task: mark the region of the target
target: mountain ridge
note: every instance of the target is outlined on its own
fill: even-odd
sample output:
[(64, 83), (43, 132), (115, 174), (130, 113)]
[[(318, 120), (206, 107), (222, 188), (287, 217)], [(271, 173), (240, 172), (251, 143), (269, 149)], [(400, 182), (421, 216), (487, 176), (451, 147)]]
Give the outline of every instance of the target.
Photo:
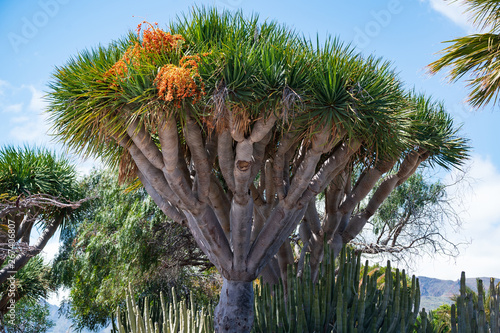
[[(433, 310), (443, 304), (452, 304), (453, 302), (450, 298), (460, 293), (460, 279), (454, 280), (444, 280), (430, 277), (418, 276), (421, 295), (421, 308), (425, 308), (427, 310)], [(477, 293), (477, 279), (481, 279), (483, 282), (483, 286), (486, 292), (489, 288), (490, 282), (490, 277), (479, 277), (477, 278), (466, 278), (466, 285), (472, 290)], [(500, 284), (500, 279), (495, 278), (495, 285)]]

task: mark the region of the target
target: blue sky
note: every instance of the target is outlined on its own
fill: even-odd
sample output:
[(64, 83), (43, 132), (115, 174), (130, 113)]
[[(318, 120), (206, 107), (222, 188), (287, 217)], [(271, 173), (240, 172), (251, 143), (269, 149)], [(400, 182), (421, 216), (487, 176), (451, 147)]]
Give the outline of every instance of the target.
[[(500, 276), (500, 261), (496, 259), (500, 250), (500, 206), (499, 202), (500, 184), (500, 152), (497, 144), (500, 134), (496, 125), (500, 123), (500, 112), (489, 105), (479, 112), (473, 111), (465, 104), (466, 90), (463, 83), (448, 84), (443, 75), (429, 76), (424, 67), (437, 58), (436, 53), (444, 47), (443, 42), (475, 31), (459, 7), (449, 5), (441, 0), (327, 1), (309, 0), (269, 1), (255, 0), (175, 1), (117, 1), (35, 0), (13, 1), (0, 0), (0, 145), (17, 144), (45, 145), (61, 150), (60, 146), (52, 142), (48, 133), (49, 127), (42, 112), (45, 106), (43, 97), (55, 66), (63, 65), (71, 56), (86, 48), (107, 43), (122, 36), (129, 30), (133, 30), (143, 19), (165, 25), (177, 15), (188, 12), (193, 5), (210, 5), (231, 10), (242, 8), (246, 13), (258, 12), (261, 18), (281, 22), (312, 38), (334, 35), (347, 43), (351, 43), (364, 53), (380, 56), (392, 62), (409, 89), (425, 92), (444, 102), (457, 123), (463, 123), (462, 134), (470, 139), (473, 150), (471, 160), (468, 164), (470, 183), (461, 190), (462, 202), (454, 204), (462, 214), (464, 226), (461, 235), (451, 235), (456, 239), (467, 239), (472, 241), (455, 263), (443, 258), (422, 258), (413, 274), (457, 280), (462, 269), (470, 276)], [(88, 171), (93, 162), (79, 163), (81, 172)], [(49, 256), (58, 248), (54, 240), (46, 250)]]

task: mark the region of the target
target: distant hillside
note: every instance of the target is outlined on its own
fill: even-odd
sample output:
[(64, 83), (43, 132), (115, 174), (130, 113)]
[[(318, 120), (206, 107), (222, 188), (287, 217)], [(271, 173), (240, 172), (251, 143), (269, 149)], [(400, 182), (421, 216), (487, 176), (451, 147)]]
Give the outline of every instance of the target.
[[(475, 292), (477, 292), (477, 284), (476, 279), (478, 278), (467, 278), (466, 281), (467, 286), (468, 286)], [(480, 278), (483, 282), (483, 286), (486, 291), (486, 293), (489, 288), (490, 284), (490, 278), (488, 277), (480, 277), (479, 280)], [(495, 285), (497, 285), (500, 281), (500, 279), (496, 278), (495, 279)]]
[(454, 281), (450, 280), (442, 280), (434, 278), (424, 277), (418, 277), (419, 280), (421, 296), (440, 297), (450, 297), (459, 292), (459, 280)]
[[(418, 277), (420, 286), (421, 296), (421, 303), (420, 308), (424, 308), (427, 310), (433, 310), (443, 304), (451, 304), (452, 302), (450, 298), (459, 293), (460, 281), (444, 280), (420, 276)], [(477, 285), (476, 278), (466, 278), (466, 285), (475, 292), (477, 292)], [(490, 278), (480, 277), (486, 290), (489, 288)], [(500, 279), (495, 279), (495, 284), (499, 283)]]

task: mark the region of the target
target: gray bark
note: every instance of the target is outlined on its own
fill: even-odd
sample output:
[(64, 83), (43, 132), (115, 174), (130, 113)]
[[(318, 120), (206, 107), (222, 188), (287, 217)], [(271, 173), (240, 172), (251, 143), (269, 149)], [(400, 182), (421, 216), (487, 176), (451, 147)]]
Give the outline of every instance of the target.
[(234, 155), (232, 138), (228, 129), (219, 134), (218, 143), (219, 164), (220, 166), (221, 172), (228, 187), (230, 191), (235, 192), (235, 184), (233, 172), (234, 164)]
[(223, 276), (229, 278), (232, 272), (233, 253), (231, 250), (229, 242), (225, 235), (223, 230), (218, 221), (214, 212), (210, 206), (206, 205), (200, 214), (194, 215), (187, 211), (184, 212), (187, 218), (189, 227), (199, 246), (219, 270)]
[(268, 263), (265, 267), (261, 272), (260, 274), (262, 278), (262, 282), (270, 285), (271, 286), (275, 285), (275, 284), (279, 283), (280, 275), (280, 270), (278, 260), (274, 257), (270, 259)]
[(190, 150), (196, 173), (197, 194), (200, 201), (206, 203), (208, 199), (210, 184), (211, 167), (208, 162), (208, 156), (204, 146), (204, 144), (201, 133), (201, 129), (192, 118), (189, 117), (184, 128), (185, 132), (185, 138)]
[[(128, 150), (139, 171), (138, 175), (158, 206), (169, 216), (182, 223), (187, 223), (199, 246), (225, 278), (220, 301), (215, 314), (216, 332), (250, 332), (253, 320), (253, 292), (251, 283), (261, 272), (269, 282), (277, 281), (279, 275), (286, 280), (286, 266), (294, 262), (293, 252), (288, 241), (290, 235), (302, 221), (300, 236), (304, 245), (299, 260), (299, 271), (303, 268), (305, 251), (310, 253), (313, 280), (317, 278), (325, 240), (338, 253), (343, 244), (357, 234), (388, 194), (414, 171), (426, 153), (421, 151), (410, 152), (403, 162), (397, 175), (384, 181), (371, 199), (364, 211), (356, 211), (360, 203), (373, 189), (382, 176), (394, 166), (396, 160), (378, 160), (362, 174), (355, 186), (351, 189), (351, 175), (354, 157), (362, 145), (361, 141), (347, 138), (344, 131), (325, 126), (306, 137), (300, 137), (292, 130), (283, 134), (273, 130), (283, 125), (276, 121), (281, 115), (270, 113), (267, 120), (263, 113), (254, 121), (226, 109), (225, 96), (222, 92), (215, 103), (218, 115), (223, 118), (215, 129), (202, 127), (190, 117), (191, 109), (187, 109), (183, 131), (179, 131), (177, 125), (183, 121), (172, 113), (158, 129), (159, 148), (146, 126), (134, 120), (118, 143)], [(326, 216), (321, 220), (316, 209), (316, 196), (326, 190)], [(204, 129), (213, 130), (209, 135)]]
[(162, 211), (168, 216), (176, 222), (182, 225), (186, 225), (186, 218), (183, 213), (179, 211), (176, 207), (172, 206), (168, 201), (163, 199), (155, 190), (144, 175), (138, 169), (137, 175), (147, 192)]
[(237, 271), (244, 271), (246, 268), (246, 260), (250, 246), (250, 239), (252, 226), (253, 206), (253, 200), (248, 200), (246, 205), (241, 205), (233, 200), (231, 207), (230, 217), (231, 225), (231, 242), (234, 254), (233, 259), (233, 269)]
[(294, 263), (293, 251), (289, 242), (285, 241), (280, 247), (276, 256), (278, 260), (280, 275), (286, 286), (287, 280), (288, 265), (293, 265)]
[(246, 333), (251, 331), (253, 325), (254, 315), (254, 295), (252, 282), (244, 281), (233, 281), (224, 279), (219, 302), (215, 309), (214, 323), (215, 327), (215, 332), (220, 333), (225, 332), (232, 333), (237, 332)]

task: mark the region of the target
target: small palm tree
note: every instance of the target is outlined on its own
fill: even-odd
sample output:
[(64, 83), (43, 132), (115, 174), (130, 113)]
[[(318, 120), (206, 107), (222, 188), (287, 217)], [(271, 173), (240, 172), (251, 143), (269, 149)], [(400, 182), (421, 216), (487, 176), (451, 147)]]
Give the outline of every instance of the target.
[[(20, 148), (9, 146), (0, 149), (0, 279), (0, 313), (5, 313), (10, 299), (18, 300), (26, 293), (21, 290), (20, 279), (26, 275), (22, 269), (40, 253), (59, 227), (64, 227), (74, 213), (73, 210), (79, 207), (82, 201), (76, 201), (79, 195), (74, 168), (67, 159), (60, 157), (45, 149), (28, 147)], [(30, 238), (35, 227), (43, 228), (35, 244), (30, 244)], [(15, 285), (14, 297), (6, 285)], [(15, 277), (15, 284), (7, 280), (11, 276)], [(40, 294), (39, 290), (35, 296)]]
[(493, 0), (464, 0), (463, 3), (469, 6), (465, 13), (470, 13), (472, 22), (477, 28), (483, 31), (488, 31), (485, 33), (478, 33), (451, 40), (446, 42), (452, 44), (440, 52), (443, 56), (429, 65), (430, 73), (435, 73), (445, 68), (450, 68), (448, 75), (451, 82), (455, 82), (460, 79), (465, 77), (471, 90), (468, 97), (468, 102), (474, 107), (478, 108), (483, 106), (490, 102), (496, 104), (498, 97), (498, 93), (500, 86), (500, 61), (498, 60), (500, 55), (500, 2)]
[[(29, 260), (25, 266), (17, 272), (15, 281), (17, 290), (14, 300), (17, 302), (21, 299), (28, 302), (37, 302), (42, 298), (46, 298), (50, 292), (55, 290), (51, 277), (51, 267), (44, 263), (44, 259), (41, 255), (37, 255)], [(9, 292), (9, 284), (2, 284), (0, 287), (0, 294), (6, 294)], [(0, 309), (6, 308), (10, 299), (2, 297), (0, 305)]]

